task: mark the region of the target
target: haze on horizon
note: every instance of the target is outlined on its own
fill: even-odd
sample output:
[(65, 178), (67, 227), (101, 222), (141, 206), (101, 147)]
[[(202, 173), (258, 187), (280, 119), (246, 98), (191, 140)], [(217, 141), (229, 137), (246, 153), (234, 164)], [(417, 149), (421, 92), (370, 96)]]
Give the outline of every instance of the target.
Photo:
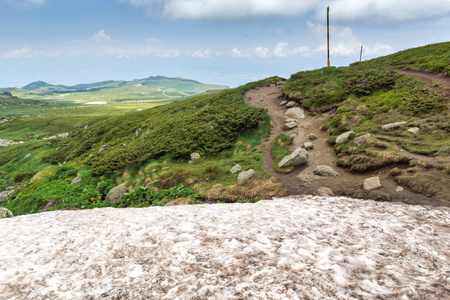
[(369, 0), (359, 3), (349, 0), (267, 0), (263, 2), (256, 0), (211, 0), (206, 3), (202, 0), (102, 0), (88, 1), (80, 0), (68, 1), (46, 0), (0, 0), (1, 33), (0, 38), (0, 87), (21, 87), (35, 80), (68, 85), (113, 79), (124, 80), (160, 75), (172, 77), (179, 76), (203, 82), (235, 86), (274, 75), (287, 77), (298, 71), (320, 68), (326, 65), (326, 7), (330, 5), (331, 35), (331, 63), (335, 66), (347, 65), (359, 59), (359, 46), (364, 45), (363, 59), (369, 59), (413, 47), (450, 40), (450, 0), (411, 1)]

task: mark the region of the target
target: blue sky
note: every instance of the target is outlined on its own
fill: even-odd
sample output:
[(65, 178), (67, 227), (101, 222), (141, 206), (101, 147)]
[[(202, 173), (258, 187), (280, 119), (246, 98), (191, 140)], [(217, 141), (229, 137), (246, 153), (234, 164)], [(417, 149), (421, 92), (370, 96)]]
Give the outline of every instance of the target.
[(450, 0), (358, 0), (135, 0), (0, 0), (0, 87), (20, 87), (38, 79), (57, 84), (73, 84), (115, 79), (128, 80), (158, 75), (186, 77), (208, 83), (226, 84), (233, 87), (252, 81), (275, 75), (287, 77), (298, 71), (320, 68), (326, 65), (326, 7), (330, 5), (330, 31), (331, 64), (335, 66), (344, 66), (358, 60), (360, 46), (364, 45), (363, 58), (367, 59), (384, 55), (408, 48), (450, 40)]

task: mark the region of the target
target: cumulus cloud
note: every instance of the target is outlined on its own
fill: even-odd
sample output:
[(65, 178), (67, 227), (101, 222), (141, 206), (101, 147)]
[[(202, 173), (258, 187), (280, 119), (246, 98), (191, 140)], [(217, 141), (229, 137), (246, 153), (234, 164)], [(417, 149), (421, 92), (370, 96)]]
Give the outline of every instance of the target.
[(24, 47), (16, 49), (15, 49), (2, 55), (3, 58), (25, 58), (46, 57), (55, 57), (59, 56), (59, 53), (55, 52), (47, 52), (43, 50), (34, 50), (29, 47)]
[(380, 22), (403, 22), (446, 15), (450, 14), (450, 0), (395, 0), (366, 0), (362, 1), (346, 0), (228, 0), (117, 0), (136, 6), (142, 7), (150, 14), (175, 19), (230, 20), (269, 17), (297, 17), (313, 11), (318, 18), (323, 18), (325, 7), (330, 6), (332, 12), (332, 16), (335, 21), (355, 21), (373, 17)]
[(260, 58), (264, 58), (271, 57), (272, 55), (271, 51), (267, 48), (260, 47), (256, 47), (254, 52), (256, 56)]

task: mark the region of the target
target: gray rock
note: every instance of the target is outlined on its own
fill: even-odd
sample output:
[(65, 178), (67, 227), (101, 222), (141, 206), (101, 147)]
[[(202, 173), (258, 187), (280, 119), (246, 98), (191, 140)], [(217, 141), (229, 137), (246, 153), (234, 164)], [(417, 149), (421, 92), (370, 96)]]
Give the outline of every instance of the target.
[(189, 160), (188, 163), (189, 164), (193, 164), (193, 160)]
[(397, 122), (384, 125), (382, 127), (383, 130), (389, 130), (399, 128), (401, 126), (406, 124), (408, 122), (404, 121), (401, 121), (403, 122)]
[(287, 123), (283, 126), (283, 130), (286, 130), (287, 131), (292, 129), (296, 127), (297, 127), (297, 123), (293, 122), (289, 122), (291, 123)]
[(321, 176), (330, 177), (337, 176), (339, 175), (334, 169), (329, 166), (325, 165), (319, 165), (314, 168), (314, 174)]
[(0, 207), (0, 219), (7, 218), (12, 218), (13, 216), (12, 212), (9, 210), (3, 207)]
[(287, 119), (286, 118), (285, 123), (289, 123), (293, 122), (298, 123), (298, 120), (294, 119)]
[(290, 138), (294, 138), (298, 136), (297, 135), (296, 133), (292, 133), (290, 136)]
[(368, 178), (364, 180), (363, 185), (364, 190), (368, 191), (371, 190), (376, 189), (382, 187), (380, 180), (381, 179), (377, 176), (375, 177)]
[(27, 154), (24, 158), (27, 158), (31, 156), (31, 153)]
[(408, 132), (413, 134), (417, 134), (419, 132), (419, 128), (417, 127), (413, 127), (409, 129), (408, 128)]
[(2, 191), (4, 192), (0, 192), (0, 203), (3, 203), (8, 201), (9, 193), (9, 191)]
[(104, 152), (106, 150), (107, 146), (105, 145), (104, 144), (98, 152), (99, 153)]
[(278, 163), (278, 167), (280, 168), (294, 166), (292, 167), (298, 166), (304, 164), (306, 164), (308, 159), (308, 151), (303, 148), (297, 148), (296, 150), (291, 153), (291, 154), (286, 156)]
[(315, 191), (314, 194), (320, 196), (335, 196), (335, 195), (331, 189), (327, 187), (321, 187)]
[(242, 167), (238, 164), (235, 165), (235, 166), (230, 169), (230, 173), (234, 174), (242, 170)]
[(287, 102), (288, 101), (284, 100), (282, 101), (281, 101), (279, 105), (282, 106), (287, 104)]
[(257, 173), (252, 169), (249, 169), (249, 170), (241, 172), (238, 176), (237, 181), (238, 184), (240, 185), (246, 183), (252, 177)]
[(14, 145), (19, 143), (17, 142), (15, 142), (11, 140), (1, 139), (0, 137), (0, 148), (3, 147)]
[(310, 142), (306, 142), (303, 144), (303, 148), (307, 150), (311, 150), (314, 149), (314, 145)]
[(366, 138), (371, 136), (371, 134), (367, 133), (369, 134), (365, 134), (354, 139), (353, 143), (359, 146), (365, 143), (366, 142)]
[(398, 192), (403, 192), (404, 190), (404, 188), (400, 186), (398, 186), (395, 191)]
[(111, 189), (108, 193), (105, 199), (105, 201), (111, 202), (117, 204), (119, 204), (121, 201), (124, 195), (127, 191), (128, 190), (125, 182)]
[(348, 131), (338, 136), (336, 140), (336, 144), (343, 144), (347, 143), (349, 139), (351, 139), (354, 133), (353, 131)]
[(290, 108), (286, 111), (285, 115), (292, 118), (301, 119), (305, 118), (304, 111), (299, 107), (292, 107), (294, 108)]
[(46, 204), (43, 208), (44, 211), (46, 211), (52, 207), (56, 205), (56, 201), (55, 201), (51, 200), (53, 201), (48, 201)]
[(76, 177), (72, 180), (70, 184), (72, 185), (79, 184), (82, 182), (81, 176), (80, 175), (76, 175), (78, 176)]
[(313, 135), (312, 133), (308, 135), (308, 139), (311, 140), (315, 140), (319, 138), (314, 134)]
[(142, 128), (138, 128), (137, 130), (136, 128), (135, 135), (137, 138), (140, 134), (142, 130)]
[(86, 129), (84, 130), (88, 129), (88, 125), (85, 125), (84, 129)]
[(201, 157), (199, 153), (191, 153), (190, 158), (191, 156), (191, 160), (195, 161), (196, 160), (201, 158), (199, 157)]
[(289, 101), (286, 105), (286, 107), (290, 108), (295, 106), (298, 104), (294, 101)]

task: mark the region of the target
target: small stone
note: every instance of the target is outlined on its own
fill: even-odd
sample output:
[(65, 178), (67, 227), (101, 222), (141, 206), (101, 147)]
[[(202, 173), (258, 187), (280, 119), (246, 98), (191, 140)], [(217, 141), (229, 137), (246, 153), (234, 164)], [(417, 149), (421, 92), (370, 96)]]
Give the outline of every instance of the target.
[(286, 107), (290, 108), (295, 106), (298, 104), (294, 101), (289, 101), (286, 105)]
[(354, 139), (353, 143), (359, 146), (365, 143), (366, 142), (366, 138), (371, 136), (371, 134), (367, 133), (369, 134), (365, 134)]
[(72, 180), (70, 184), (72, 185), (79, 184), (82, 182), (81, 176), (80, 175), (76, 175), (78, 176), (76, 177)]
[(191, 153), (190, 158), (191, 156), (191, 160), (195, 161), (196, 160), (201, 158), (199, 157), (201, 157), (199, 153)]
[(291, 153), (291, 154), (286, 156), (278, 163), (278, 167), (281, 168), (293, 166), (293, 167), (298, 166), (304, 164), (306, 164), (309, 156), (308, 151), (302, 148), (297, 148), (296, 150)]
[(230, 173), (234, 174), (240, 171), (241, 169), (242, 171), (242, 167), (238, 164), (235, 165), (235, 166), (230, 169)]
[(376, 189), (382, 187), (380, 180), (381, 179), (377, 176), (375, 177), (373, 177), (365, 179), (363, 185), (364, 190), (368, 191), (371, 190)]
[(298, 126), (297, 125), (295, 122), (289, 122), (291, 123), (287, 123), (283, 126), (283, 130), (290, 130)]
[(320, 176), (331, 177), (337, 176), (339, 175), (334, 169), (329, 166), (325, 165), (319, 165), (321, 166), (316, 166), (314, 169), (313, 173)]
[(241, 172), (238, 176), (237, 181), (238, 184), (240, 185), (245, 183), (253, 177), (256, 173), (253, 169), (249, 169), (249, 170)]
[(188, 163), (189, 164), (193, 164), (193, 160), (189, 160)]
[(311, 140), (315, 140), (319, 138), (314, 134), (312, 133), (308, 135), (308, 139)]
[(97, 152), (99, 153), (104, 152), (106, 149), (107, 148), (106, 145), (103, 145), (99, 151)]
[(135, 135), (137, 138), (140, 134), (142, 130), (142, 128), (138, 128), (135, 133)]
[(413, 134), (417, 134), (419, 132), (419, 128), (417, 127), (413, 127), (409, 129), (408, 128), (408, 132)]
[(399, 128), (401, 126), (406, 124), (408, 122), (404, 121), (401, 121), (403, 122), (397, 122), (384, 125), (382, 127), (383, 130), (389, 130)]
[(351, 138), (354, 133), (353, 131), (348, 131), (340, 135), (336, 138), (336, 144), (343, 144), (347, 143), (350, 138)]
[(327, 187), (320, 187), (320, 188), (316, 190), (313, 194), (315, 195), (322, 196), (335, 196), (335, 195), (331, 189)]
[(303, 148), (307, 150), (311, 150), (314, 149), (314, 145), (310, 142), (306, 142), (303, 144)]
[(27, 154), (24, 158), (27, 158), (31, 156), (31, 153)]
[(49, 200), (43, 208), (44, 211), (46, 211), (52, 207), (56, 205), (56, 201), (52, 200), (50, 202)]
[(292, 107), (294, 108), (290, 108), (286, 111), (285, 115), (292, 118), (300, 119), (304, 119), (305, 117), (303, 109), (302, 109), (299, 107)]
[(7, 218), (12, 218), (13, 216), (12, 212), (9, 210), (3, 207), (0, 207), (0, 219)]
[(298, 120), (294, 119), (287, 119), (286, 118), (285, 123), (289, 123), (293, 122), (298, 123)]
[(297, 135), (296, 133), (292, 133), (290, 136), (290, 138), (294, 138), (298, 136)]
[(9, 191), (2, 191), (4, 192), (0, 192), (0, 203), (3, 203), (8, 201), (9, 193)]
[(404, 188), (400, 186), (399, 185), (396, 189), (396, 192), (403, 192), (404, 190)]
[(287, 101), (285, 100), (283, 101), (281, 101), (279, 105), (282, 106), (287, 104)]

